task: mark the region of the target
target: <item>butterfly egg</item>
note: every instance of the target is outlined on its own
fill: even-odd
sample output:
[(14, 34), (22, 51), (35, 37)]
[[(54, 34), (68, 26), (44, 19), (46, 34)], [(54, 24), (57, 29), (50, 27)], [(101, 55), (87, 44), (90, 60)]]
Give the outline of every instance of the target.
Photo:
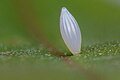
[(66, 45), (70, 51), (73, 55), (79, 54), (81, 50), (81, 34), (79, 26), (76, 20), (75, 19), (68, 10), (64, 7), (63, 7), (61, 11), (60, 20), (60, 31), (63, 39)]

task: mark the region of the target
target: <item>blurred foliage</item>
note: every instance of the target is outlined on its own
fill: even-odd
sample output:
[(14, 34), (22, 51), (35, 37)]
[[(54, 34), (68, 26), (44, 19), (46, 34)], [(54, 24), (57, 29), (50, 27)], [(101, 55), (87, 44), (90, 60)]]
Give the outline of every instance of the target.
[[(52, 1), (38, 0), (30, 0), (35, 11), (35, 15), (36, 15), (40, 24), (40, 29), (45, 32), (45, 33), (49, 39), (50, 40), (55, 44), (58, 46), (64, 45), (59, 31), (59, 21), (60, 11), (63, 6), (65, 6), (74, 16), (78, 22), (80, 26), (82, 34), (83, 45), (91, 44), (102, 41), (116, 40), (120, 40), (119, 35), (120, 31), (119, 30), (120, 22), (119, 24), (120, 18), (120, 7), (116, 6), (101, 0), (94, 0), (88, 1), (90, 0), (85, 0), (79, 1), (81, 0), (71, 1), (51, 0)], [(0, 11), (1, 9), (0, 18), (0, 38), (13, 37), (13, 36), (22, 37), (26, 35), (26, 32), (24, 28), (25, 27), (24, 24), (21, 23), (20, 14), (19, 14), (17, 9), (20, 9), (17, 7), (15, 7), (14, 2), (14, 0), (1, 0), (0, 3), (1, 4)]]
[[(73, 60), (81, 64), (87, 69), (91, 69), (97, 73), (101, 75), (105, 75), (109, 80), (119, 80), (120, 68), (119, 62), (120, 58), (120, 43), (116, 41), (119, 41), (120, 40), (119, 36), (120, 32), (120, 8), (120, 4), (119, 0), (65, 0), (29, 0), (27, 1), (31, 1), (33, 10), (34, 10), (34, 14), (39, 24), (40, 31), (44, 32), (45, 35), (51, 43), (63, 52), (66, 48), (60, 34), (59, 27), (59, 22), (60, 12), (62, 7), (66, 7), (73, 15), (76, 19), (80, 26), (80, 27), (82, 34), (82, 46), (83, 46), (81, 55), (70, 57)], [(29, 34), (22, 18), (21, 19), (20, 11), (18, 6), (19, 6), (16, 2), (20, 0), (1, 0), (0, 3), (0, 66), (0, 76), (2, 80), (8, 79), (15, 80), (20, 80), (22, 79), (27, 80), (27, 79), (31, 80), (35, 79), (48, 80), (78, 80), (82, 79), (83, 80), (87, 78), (82, 74), (82, 73), (77, 70), (72, 69), (67, 66), (58, 58), (49, 54), (50, 52), (40, 44), (36, 44), (34, 38), (30, 35)], [(106, 41), (110, 41), (106, 43), (101, 43)], [(111, 41), (115, 41), (115, 42), (109, 42)], [(89, 45), (94, 45), (92, 46), (87, 46)]]
[[(0, 76), (2, 80), (19, 80), (23, 79), (28, 80), (33, 80), (35, 79), (40, 80), (51, 80), (55, 79), (60, 80), (81, 80), (79, 79), (86, 80), (92, 80), (87, 78), (86, 74), (83, 74), (83, 71), (81, 71), (78, 69), (73, 68), (63, 63), (61, 59), (52, 55), (42, 46), (34, 46), (36, 45), (30, 46), (26, 46), (16, 47), (6, 46), (1, 44), (0, 47), (0, 70)], [(105, 43), (97, 44), (90, 46), (85, 47), (82, 49), (82, 53), (78, 55), (69, 57), (71, 59), (75, 62), (79, 64), (87, 70), (92, 74), (94, 72), (100, 79), (102, 76), (102, 80), (119, 80), (120, 78), (119, 73), (120, 75), (120, 42), (107, 42)], [(90, 76), (94, 78), (95, 76)]]

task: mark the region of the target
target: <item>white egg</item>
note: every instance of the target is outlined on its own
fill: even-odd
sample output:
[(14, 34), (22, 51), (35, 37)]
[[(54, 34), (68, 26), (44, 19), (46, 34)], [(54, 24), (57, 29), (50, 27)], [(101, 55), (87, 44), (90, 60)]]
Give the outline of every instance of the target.
[(63, 7), (61, 11), (60, 20), (60, 31), (63, 39), (66, 45), (71, 52), (71, 53), (75, 55), (75, 54), (79, 54), (81, 50), (81, 34), (79, 26), (76, 20), (75, 19), (68, 10), (64, 7)]

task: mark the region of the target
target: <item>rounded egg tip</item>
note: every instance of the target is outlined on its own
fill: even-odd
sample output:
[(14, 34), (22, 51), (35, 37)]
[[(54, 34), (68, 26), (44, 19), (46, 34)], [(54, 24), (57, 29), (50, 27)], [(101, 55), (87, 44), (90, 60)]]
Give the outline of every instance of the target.
[(62, 7), (61, 13), (62, 12), (66, 12), (67, 10), (67, 8), (66, 7)]

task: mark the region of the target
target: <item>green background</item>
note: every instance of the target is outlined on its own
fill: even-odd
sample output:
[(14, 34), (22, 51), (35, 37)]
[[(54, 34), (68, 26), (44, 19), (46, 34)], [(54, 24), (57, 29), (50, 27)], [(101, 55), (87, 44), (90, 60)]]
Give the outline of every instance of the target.
[[(0, 54), (5, 54), (9, 53), (14, 54), (20, 54), (20, 56), (15, 57), (0, 55), (0, 74), (2, 80), (7, 79), (16, 80), (20, 79), (25, 80), (34, 80), (32, 79), (39, 80), (80, 80), (80, 79), (84, 80), (85, 76), (81, 73), (81, 75), (77, 72), (79, 71), (69, 68), (57, 58), (52, 56), (49, 56), (49, 54), (45, 55), (49, 51), (44, 50), (41, 46), (36, 48), (36, 43), (33, 37), (29, 35), (29, 34), (26, 29), (26, 25), (23, 24), (23, 20), (20, 15), (20, 11), (18, 7), (20, 5), (16, 4), (19, 3), (17, 0), (0, 0)], [(59, 49), (66, 52), (69, 52), (66, 48), (60, 34), (59, 25), (59, 21), (61, 9), (62, 7), (66, 7), (72, 14), (76, 19), (80, 27), (82, 35), (82, 46), (84, 47), (98, 43), (103, 43), (107, 41), (109, 42), (112, 41), (119, 41), (120, 39), (119, 35), (120, 33), (120, 2), (117, 0), (30, 0), (32, 4), (32, 7), (34, 11), (34, 14), (37, 18), (37, 22), (38, 20), (40, 30), (38, 31), (43, 31), (48, 40)], [(119, 66), (120, 56), (118, 55), (113, 54), (111, 53), (115, 53), (116, 50), (118, 50), (117, 54), (119, 54), (120, 52), (120, 47), (119, 43), (115, 43), (115, 46), (112, 44), (107, 47), (102, 44), (98, 48), (98, 50), (104, 50), (101, 52), (95, 50), (91, 51), (92, 47), (90, 48), (90, 52), (84, 52), (88, 49), (83, 49), (83, 53), (91, 53), (90, 58), (87, 54), (83, 55), (82, 57), (76, 56), (71, 57), (76, 60), (86, 68), (89, 69), (93, 68), (96, 71), (101, 74), (108, 74), (107, 77), (111, 76), (110, 79), (114, 79), (119, 76), (120, 70), (119, 72), (120, 64)], [(98, 53), (106, 53), (101, 59), (100, 55), (98, 55), (96, 59), (94, 52), (95, 51), (96, 55)], [(87, 56), (87, 59), (82, 58)], [(112, 52), (108, 50), (112, 50), (113, 48), (113, 52)], [(18, 2), (14, 4), (14, 1)], [(34, 53), (38, 53), (35, 56)], [(28, 54), (31, 56), (26, 56)], [(114, 55), (116, 56), (112, 57), (110, 57)], [(109, 54), (107, 54), (108, 51)], [(97, 46), (92, 46), (95, 47)]]
[[(120, 7), (115, 4), (114, 5), (115, 1), (113, 1), (114, 3), (107, 2), (100, 0), (90, 0), (92, 1), (86, 0), (78, 0), (74, 1), (70, 0), (63, 1), (65, 0), (50, 0), (52, 1), (46, 0), (33, 0), (32, 3), (33, 8), (34, 6), (35, 12), (36, 17), (37, 15), (38, 21), (42, 26), (38, 26), (48, 35), (49, 40), (50, 40), (59, 46), (58, 44), (63, 45), (63, 40), (62, 42), (61, 36), (59, 30), (59, 20), (60, 12), (62, 7), (65, 7), (71, 12), (78, 22), (80, 26), (82, 35), (82, 45), (93, 44), (97, 42), (113, 40), (118, 40), (120, 39), (119, 36), (120, 30), (119, 32), (120, 20)], [(1, 4), (0, 11), (0, 38), (13, 37), (20, 37), (25, 35), (24, 25), (20, 23), (20, 17), (17, 11), (17, 8), (19, 11), (19, 8), (15, 7), (15, 5), (13, 5), (13, 1), (9, 0), (1, 0), (0, 3)]]

